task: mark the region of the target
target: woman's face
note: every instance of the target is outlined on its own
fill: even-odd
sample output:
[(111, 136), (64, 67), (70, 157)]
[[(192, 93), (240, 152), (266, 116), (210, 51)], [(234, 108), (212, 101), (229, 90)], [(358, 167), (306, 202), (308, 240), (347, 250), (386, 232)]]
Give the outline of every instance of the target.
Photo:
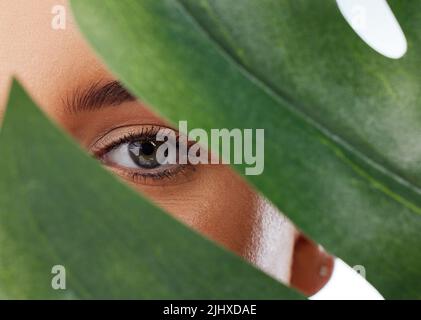
[(177, 165), (149, 168), (127, 156), (128, 145), (149, 137), (161, 128), (171, 128), (170, 124), (124, 90), (113, 76), (90, 49), (79, 33), (68, 8), (65, 30), (55, 30), (51, 27), (52, 9), (55, 5), (66, 5), (66, 1), (52, 0), (15, 0), (11, 1), (0, 1), (0, 16), (1, 20), (0, 43), (7, 44), (0, 49), (0, 119), (6, 102), (11, 76), (15, 75), (23, 84), (36, 102), (47, 115), (67, 131), (93, 156), (99, 159), (103, 165), (137, 190), (147, 196), (178, 219), (247, 259), (275, 277), (286, 282), (290, 281), (294, 247), (297, 237), (296, 229), (267, 201), (253, 190), (226, 165)]

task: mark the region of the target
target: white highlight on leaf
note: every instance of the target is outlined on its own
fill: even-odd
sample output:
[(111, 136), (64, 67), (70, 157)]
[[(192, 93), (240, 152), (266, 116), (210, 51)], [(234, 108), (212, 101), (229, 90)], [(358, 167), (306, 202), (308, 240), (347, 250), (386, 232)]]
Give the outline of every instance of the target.
[(369, 45), (373, 49), (379, 53), (389, 58), (396, 59), (400, 58), (407, 52), (407, 42), (404, 34), (390, 7), (385, 0), (336, 0), (338, 6), (340, 11), (346, 20), (361, 39)]

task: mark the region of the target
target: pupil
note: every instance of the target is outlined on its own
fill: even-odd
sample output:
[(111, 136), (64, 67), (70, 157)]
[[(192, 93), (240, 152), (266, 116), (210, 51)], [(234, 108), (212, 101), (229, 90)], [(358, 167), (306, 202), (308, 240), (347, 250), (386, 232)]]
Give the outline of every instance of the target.
[(150, 142), (141, 142), (140, 145), (140, 152), (147, 156), (151, 156), (154, 152), (155, 148), (155, 145)]

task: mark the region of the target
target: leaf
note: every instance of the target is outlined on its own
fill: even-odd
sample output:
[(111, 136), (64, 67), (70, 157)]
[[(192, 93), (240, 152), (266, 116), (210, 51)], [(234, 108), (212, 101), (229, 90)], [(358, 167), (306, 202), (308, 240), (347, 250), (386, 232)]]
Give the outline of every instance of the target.
[[(260, 0), (227, 1), (223, 0), (165, 0), (161, 1), (97, 0), (89, 1), (71, 0), (77, 22), (89, 41), (111, 69), (134, 94), (174, 123), (180, 120), (188, 120), (190, 128), (265, 128), (265, 170), (261, 176), (247, 176), (248, 180), (270, 199), (306, 233), (351, 265), (362, 265), (366, 268), (367, 278), (387, 298), (421, 298), (421, 199), (418, 137), (421, 129), (417, 102), (420, 80), (417, 68), (420, 63), (419, 37), (420, 3), (404, 4), (393, 0), (393, 9), (407, 34), (409, 48), (407, 56), (402, 60), (392, 61), (377, 54), (359, 39), (341, 16), (334, 1)], [(246, 165), (234, 165), (241, 174)]]
[[(124, 185), (83, 152), (73, 142), (46, 119), (18, 84), (14, 82), (3, 127), (0, 136), (0, 297), (5, 298), (21, 299), (32, 298), (116, 298), (207, 299), (211, 298), (260, 299), (301, 298), (298, 294), (247, 264), (238, 257), (218, 247), (187, 228)], [(63, 265), (66, 270), (66, 290), (53, 290), (51, 286), (51, 270), (54, 265)]]

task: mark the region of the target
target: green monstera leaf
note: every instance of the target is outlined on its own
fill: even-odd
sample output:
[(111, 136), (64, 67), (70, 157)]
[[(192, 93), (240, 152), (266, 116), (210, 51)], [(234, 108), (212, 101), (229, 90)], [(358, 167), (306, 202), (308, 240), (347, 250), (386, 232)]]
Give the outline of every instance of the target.
[[(362, 42), (343, 19), (334, 1), (284, 0), (246, 0), (238, 1), (216, 0), (90, 0), (73, 0), (72, 5), (77, 22), (89, 41), (111, 69), (133, 93), (171, 121), (188, 120), (190, 127), (210, 128), (265, 128), (265, 169), (262, 175), (246, 177), (254, 185), (287, 215), (307, 234), (351, 265), (364, 265), (368, 279), (387, 298), (421, 298), (421, 175), (419, 138), (421, 131), (420, 109), (418, 105), (421, 80), (417, 70), (421, 60), (420, 38), (421, 4), (417, 2), (389, 1), (408, 39), (408, 52), (404, 58), (394, 61), (379, 55)], [(234, 165), (243, 174), (246, 165)]]
[[(189, 229), (156, 207), (118, 180), (87, 155), (81, 149), (46, 118), (18, 84), (14, 81), (6, 115), (0, 135), (0, 298), (17, 299), (33, 298), (83, 299), (114, 298), (208, 299), (215, 298), (257, 299), (302, 298), (299, 294), (252, 267), (236, 256), (215, 245)], [(52, 267), (56, 265), (63, 265), (66, 273), (66, 290), (52, 290)]]

